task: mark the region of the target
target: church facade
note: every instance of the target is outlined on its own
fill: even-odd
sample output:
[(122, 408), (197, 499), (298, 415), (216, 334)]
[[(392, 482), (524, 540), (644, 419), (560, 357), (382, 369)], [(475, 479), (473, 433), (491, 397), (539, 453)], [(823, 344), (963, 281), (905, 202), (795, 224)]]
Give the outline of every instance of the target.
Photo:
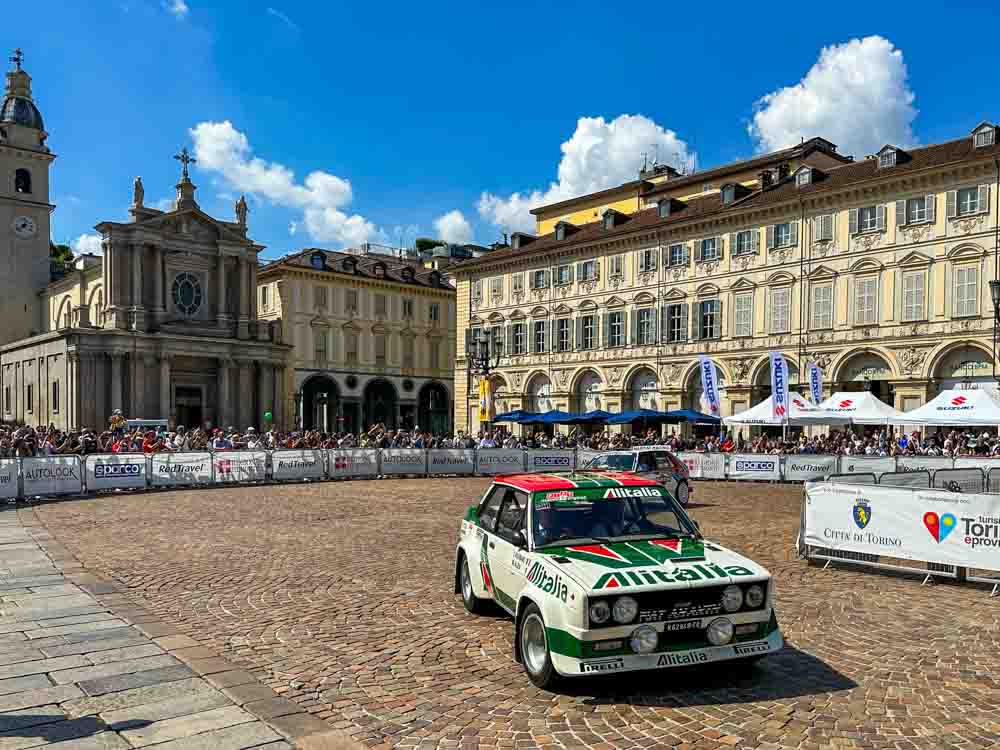
[(271, 412), (274, 426), (283, 427), (291, 421), (282, 398), (291, 346), (282, 342), (281, 320), (258, 320), (256, 292), (259, 246), (247, 234), (247, 205), (242, 198), (235, 208), (235, 221), (223, 221), (205, 214), (198, 205), (186, 150), (176, 157), (183, 164), (173, 207), (165, 212), (145, 206), (141, 178), (135, 181), (129, 222), (102, 222), (95, 227), (102, 237), (102, 256), (82, 255), (69, 273), (54, 281), (49, 280), (49, 217), (54, 208), (49, 201), (48, 170), (55, 157), (49, 151), (40, 113), (32, 100), (30, 77), (18, 67), (7, 75), (7, 88), (0, 118), (0, 260), (4, 324), (0, 329), (0, 420), (53, 425), (63, 429), (100, 428), (116, 408), (128, 418), (167, 419), (174, 425), (265, 426), (264, 414)]

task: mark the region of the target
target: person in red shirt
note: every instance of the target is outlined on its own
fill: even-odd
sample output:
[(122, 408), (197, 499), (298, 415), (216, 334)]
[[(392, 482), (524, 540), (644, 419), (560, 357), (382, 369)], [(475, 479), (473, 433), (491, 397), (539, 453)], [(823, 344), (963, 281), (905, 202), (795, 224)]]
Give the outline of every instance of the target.
[(163, 448), (161, 439), (159, 439), (154, 431), (148, 431), (145, 436), (142, 447), (143, 453), (150, 453), (161, 452)]

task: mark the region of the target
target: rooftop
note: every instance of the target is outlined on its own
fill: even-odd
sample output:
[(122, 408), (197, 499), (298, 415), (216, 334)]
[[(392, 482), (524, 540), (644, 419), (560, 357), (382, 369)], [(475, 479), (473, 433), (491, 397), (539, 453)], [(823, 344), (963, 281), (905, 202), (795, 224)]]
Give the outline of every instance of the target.
[(286, 269), (298, 269), (349, 276), (393, 281), (399, 283), (441, 289), (452, 289), (444, 275), (436, 270), (425, 268), (421, 263), (387, 255), (342, 251), (333, 251), (320, 248), (307, 248), (267, 264), (258, 271), (260, 279)]

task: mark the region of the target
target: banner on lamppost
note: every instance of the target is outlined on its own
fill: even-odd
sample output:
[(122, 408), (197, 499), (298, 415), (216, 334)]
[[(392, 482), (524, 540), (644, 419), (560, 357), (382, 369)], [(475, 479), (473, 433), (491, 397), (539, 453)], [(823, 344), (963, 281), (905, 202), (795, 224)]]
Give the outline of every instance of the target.
[(822, 380), (822, 371), (816, 362), (811, 362), (808, 367), (809, 384), (814, 405), (820, 404), (822, 400), (823, 381)]
[(481, 376), (479, 382), (479, 422), (481, 423), (490, 421), (491, 415), (491, 401), (490, 384), (489, 379), (485, 376)]
[(710, 357), (706, 355), (700, 355), (699, 358), (703, 390), (702, 399), (707, 406), (712, 416), (718, 417), (721, 413), (716, 368)]
[(771, 352), (770, 357), (772, 400), (772, 416), (774, 420), (784, 423), (788, 422), (789, 389), (788, 378), (788, 367), (785, 359), (780, 352)]

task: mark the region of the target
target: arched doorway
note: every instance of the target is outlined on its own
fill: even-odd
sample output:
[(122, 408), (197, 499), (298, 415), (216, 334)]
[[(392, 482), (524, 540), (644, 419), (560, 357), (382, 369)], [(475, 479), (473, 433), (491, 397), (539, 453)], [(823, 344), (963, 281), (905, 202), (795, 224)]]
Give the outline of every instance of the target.
[(382, 379), (377, 379), (371, 381), (365, 386), (363, 399), (364, 415), (362, 429), (366, 430), (377, 424), (382, 423), (389, 429), (397, 429), (397, 407), (398, 399), (395, 388), (389, 381)]
[(954, 389), (981, 388), (997, 393), (997, 382), (993, 375), (993, 367), (990, 354), (976, 345), (969, 344), (955, 347), (941, 358), (934, 368), (933, 376), (937, 381), (939, 391)]
[(526, 410), (536, 412), (544, 412), (553, 410), (555, 408), (552, 393), (552, 387), (550, 379), (545, 374), (537, 374), (528, 384), (526, 390)]
[[(702, 400), (703, 389), (700, 366), (694, 368), (689, 375), (685, 385), (683, 398), (684, 408), (691, 409), (705, 413), (710, 413), (710, 406)], [(726, 379), (725, 373), (716, 361), (716, 374), (720, 403), (725, 393)]]
[[(771, 372), (769, 360), (765, 360), (758, 368), (751, 388), (750, 405), (753, 406), (766, 400), (771, 396)], [(802, 393), (798, 368), (794, 362), (786, 356), (789, 379), (789, 391)]]
[(634, 410), (643, 409), (660, 410), (659, 388), (657, 375), (652, 369), (642, 368), (633, 375), (628, 388), (629, 400), (629, 409)]
[(570, 410), (580, 413), (603, 409), (604, 404), (602, 390), (603, 384), (600, 376), (595, 371), (587, 371), (578, 379), (574, 394), (574, 407)]
[(831, 386), (833, 392), (857, 392), (869, 390), (876, 398), (892, 406), (895, 401), (895, 392), (890, 382), (893, 377), (892, 367), (880, 354), (864, 350), (845, 359), (838, 368)]
[(438, 435), (443, 435), (451, 433), (449, 424), (451, 409), (447, 390), (443, 384), (433, 381), (426, 384), (421, 388), (418, 401), (418, 425), (421, 431), (428, 432)]
[(324, 376), (316, 376), (309, 379), (302, 387), (302, 418), (303, 428), (309, 430), (318, 430), (322, 432), (338, 432), (337, 419), (339, 412), (339, 391), (335, 383), (331, 378)]

